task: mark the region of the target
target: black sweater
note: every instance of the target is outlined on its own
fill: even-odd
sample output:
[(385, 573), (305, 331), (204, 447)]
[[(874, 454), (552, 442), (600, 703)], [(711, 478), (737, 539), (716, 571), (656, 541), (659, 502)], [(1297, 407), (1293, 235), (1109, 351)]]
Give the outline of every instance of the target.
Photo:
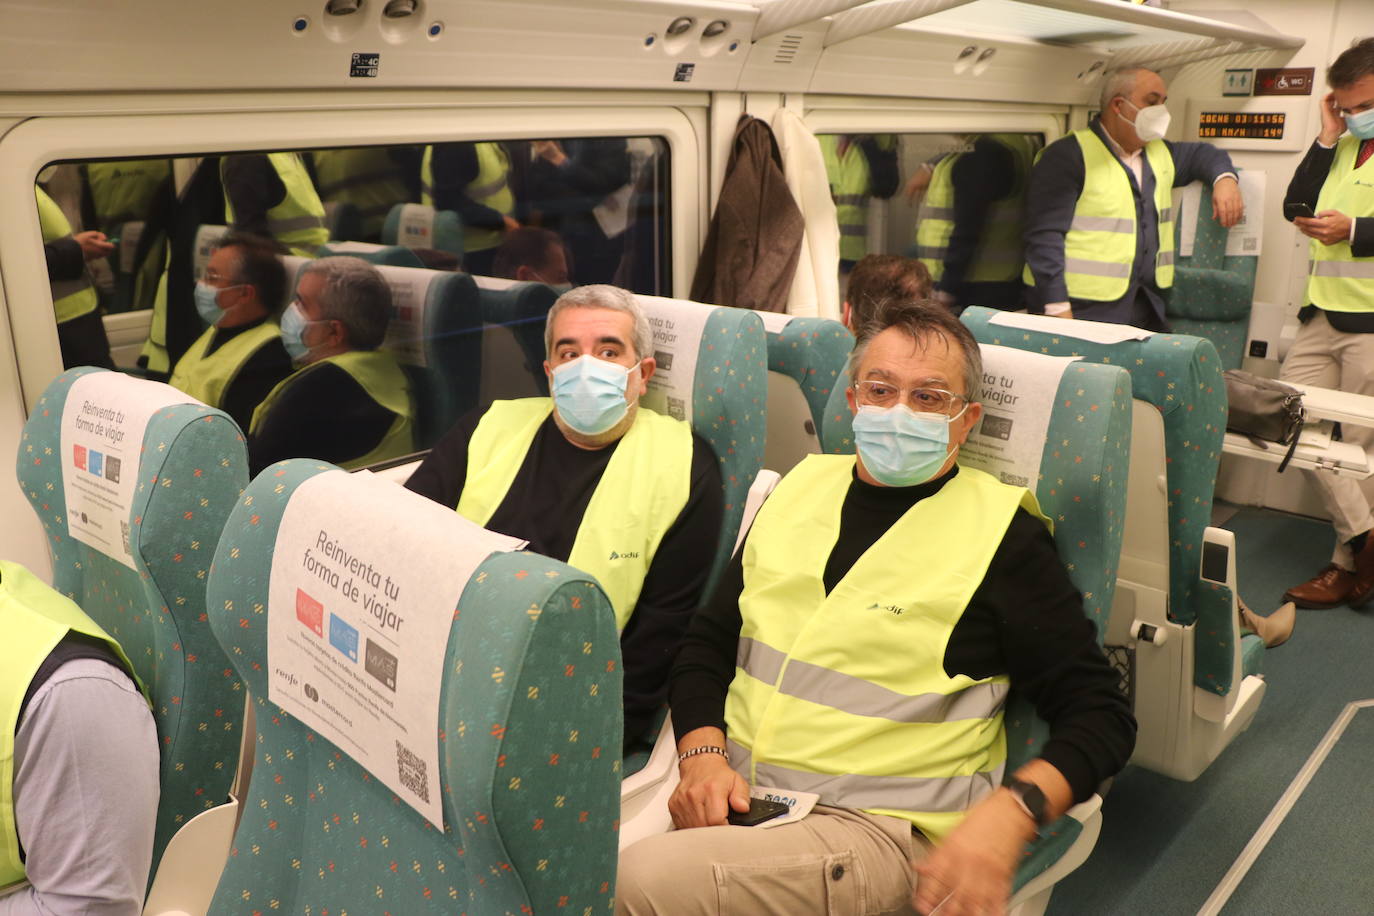
[[(1040, 756), (1058, 769), (1070, 783), (1076, 803), (1087, 798), (1126, 764), (1134, 745), (1135, 723), (1127, 700), (1118, 689), (1118, 677), (1098, 646), (1094, 627), (1083, 612), (1081, 599), (1060, 561), (1046, 525), (1023, 510), (1018, 510), (969, 605), (953, 630), (944, 657), (945, 674), (981, 679), (1006, 673), (1015, 691), (1028, 698), (1052, 730)], [(738, 600), (743, 589), (742, 551), (734, 558), (711, 600), (695, 615), (673, 669), (670, 694), (675, 729), (679, 737), (703, 725), (724, 728), (724, 708), (729, 685), (734, 676), (741, 619)], [(957, 469), (934, 481), (907, 488), (876, 487), (854, 479), (843, 503), (839, 535), (822, 577), (828, 594), (866, 550), (919, 500), (935, 494), (957, 473)], [(913, 553), (937, 563), (941, 552), (958, 549), (957, 545), (913, 545)]]

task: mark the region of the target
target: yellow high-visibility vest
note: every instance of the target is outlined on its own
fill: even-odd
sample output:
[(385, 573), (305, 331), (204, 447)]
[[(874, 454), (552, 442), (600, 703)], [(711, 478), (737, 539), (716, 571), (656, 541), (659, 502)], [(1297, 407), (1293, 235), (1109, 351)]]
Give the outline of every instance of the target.
[(4, 622), (5, 639), (0, 640), (0, 891), (25, 880), (26, 872), (20, 856), (14, 805), (14, 743), (23, 698), (43, 662), (71, 631), (104, 642), (122, 663), (139, 688), (143, 687), (119, 644), (73, 602), (48, 586), (23, 567), (13, 562), (0, 561), (0, 621)]
[[(689, 498), (693, 444), (690, 425), (640, 406), (632, 425), (618, 444), (586, 509), (567, 563), (595, 576), (612, 602), (619, 631), (628, 623), (648, 571), (662, 539), (680, 515)], [(457, 511), (469, 520), (485, 526), (505, 498), (541, 425), (553, 410), (551, 398), (494, 401), (476, 427), (468, 447), (467, 473)]]
[[(83, 316), (97, 309), (98, 297), (88, 273), (84, 268), (79, 278), (68, 280), (50, 280), (50, 288), (57, 323), (61, 324)], [(67, 217), (53, 199), (35, 184), (35, 193), (39, 214), (42, 240), (45, 245), (56, 240), (73, 237), (73, 232)]]
[[(475, 203), (491, 208), (507, 216), (514, 216), (515, 195), (509, 185), (510, 163), (504, 148), (497, 142), (479, 142), (474, 144), (479, 168), (478, 174), (465, 188), (466, 195)], [(502, 231), (464, 226), (463, 235), (464, 250), (468, 252), (485, 250), (499, 247), (503, 237)], [(426, 146), (421, 167), (422, 204), (434, 207), (432, 162), (434, 146)]]
[[(316, 256), (320, 247), (329, 241), (329, 232), (324, 223), (325, 211), (300, 155), (294, 152), (273, 152), (266, 155), (287, 191), (282, 201), (267, 211), (268, 230), (274, 239), (286, 246), (296, 255), (311, 258)], [(225, 192), (226, 219), (232, 227), (236, 222), (232, 203)], [(221, 160), (221, 180), (224, 175), (224, 160)]]
[[(340, 463), (344, 469), (354, 469), (414, 452), (414, 410), (409, 384), (404, 373), (391, 354), (381, 350), (365, 351), (353, 350), (310, 363), (278, 383), (254, 411), (249, 429), (250, 434), (256, 434), (274, 405), (284, 392), (308, 373), (325, 365), (336, 365), (345, 371), (383, 408), (397, 417), (376, 447), (361, 457)], [(320, 405), (320, 410), (328, 410), (328, 405)]]
[(1018, 507), (1044, 518), (1032, 493), (966, 467), (935, 494), (918, 502), (865, 552), (828, 595), (822, 575), (840, 532), (841, 509), (854, 476), (855, 456), (810, 455), (786, 476), (758, 513), (743, 550), (744, 587), (739, 600), (742, 620), (735, 673), (724, 710), (732, 766), (751, 784), (820, 793), (820, 803), (906, 819), (937, 842), (958, 824), (967, 810), (1000, 785), (1006, 759), (1003, 709), (1010, 684), (1006, 675), (978, 680), (944, 673), (944, 652), (950, 637), (987, 570)]
[[(1306, 294), (1308, 301), (1325, 310), (1340, 312), (1374, 312), (1374, 257), (1354, 257), (1348, 239), (1329, 246), (1312, 239), (1310, 243), (1309, 275)], [(1362, 141), (1347, 133), (1337, 142), (1336, 153), (1319, 196), (1317, 211), (1337, 210), (1353, 218), (1374, 215), (1374, 161), (1367, 161), (1357, 169), (1355, 165)]]
[(868, 253), (867, 236), (868, 210), (871, 182), (870, 170), (862, 149), (856, 142), (849, 143), (842, 156), (839, 150), (841, 135), (823, 134), (817, 137), (820, 143), (832, 197), (835, 203), (837, 220), (840, 236), (840, 258), (847, 261), (857, 261)]
[(356, 207), (362, 219), (362, 232), (369, 237), (379, 237), (387, 215), (396, 204), (408, 202), (409, 194), (400, 166), (390, 155), (386, 148), (370, 147), (354, 149), (318, 150), (312, 154), (319, 183), (319, 197), (326, 202), (350, 203)]
[(224, 394), (247, 362), (263, 347), (280, 338), (280, 327), (276, 321), (268, 320), (257, 326), (235, 335), (207, 356), (207, 351), (216, 331), (214, 327), (208, 328), (178, 361), (169, 381), (170, 385), (209, 406), (218, 408), (222, 407)]

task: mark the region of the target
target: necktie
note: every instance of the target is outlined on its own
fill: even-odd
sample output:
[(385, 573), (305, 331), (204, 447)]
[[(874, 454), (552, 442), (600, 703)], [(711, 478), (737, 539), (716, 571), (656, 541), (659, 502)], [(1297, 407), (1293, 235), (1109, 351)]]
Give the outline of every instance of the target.
[(1374, 139), (1363, 141), (1362, 145), (1357, 157), (1356, 168), (1361, 167), (1374, 153)]

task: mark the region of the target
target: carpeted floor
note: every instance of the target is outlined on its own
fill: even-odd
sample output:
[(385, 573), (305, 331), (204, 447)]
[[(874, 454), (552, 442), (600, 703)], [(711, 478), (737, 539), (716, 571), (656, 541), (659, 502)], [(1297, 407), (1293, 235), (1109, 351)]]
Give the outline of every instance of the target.
[[(1103, 833), (1090, 860), (1056, 888), (1049, 911), (1054, 916), (1095, 914), (1195, 914), (1214, 889), (1348, 701), (1374, 698), (1374, 605), (1359, 610), (1300, 611), (1294, 638), (1263, 658), (1268, 691), (1252, 725), (1193, 783), (1182, 783), (1130, 766), (1122, 773), (1105, 801)], [(1370, 880), (1374, 814), (1366, 793), (1374, 750), (1374, 708), (1361, 713), (1225, 909), (1226, 914), (1374, 913), (1374, 880)], [(1333, 536), (1328, 525), (1262, 510), (1241, 509), (1224, 525), (1237, 533), (1240, 592), (1249, 605), (1262, 614), (1277, 607), (1283, 590), (1316, 574), (1329, 559)]]

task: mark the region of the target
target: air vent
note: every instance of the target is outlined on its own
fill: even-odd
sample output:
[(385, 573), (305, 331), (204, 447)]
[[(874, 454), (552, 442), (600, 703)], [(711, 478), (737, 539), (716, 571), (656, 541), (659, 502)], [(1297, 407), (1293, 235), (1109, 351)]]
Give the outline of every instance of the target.
[(801, 48), (804, 36), (792, 34), (784, 34), (780, 41), (773, 62), (777, 64), (788, 64), (793, 63)]

